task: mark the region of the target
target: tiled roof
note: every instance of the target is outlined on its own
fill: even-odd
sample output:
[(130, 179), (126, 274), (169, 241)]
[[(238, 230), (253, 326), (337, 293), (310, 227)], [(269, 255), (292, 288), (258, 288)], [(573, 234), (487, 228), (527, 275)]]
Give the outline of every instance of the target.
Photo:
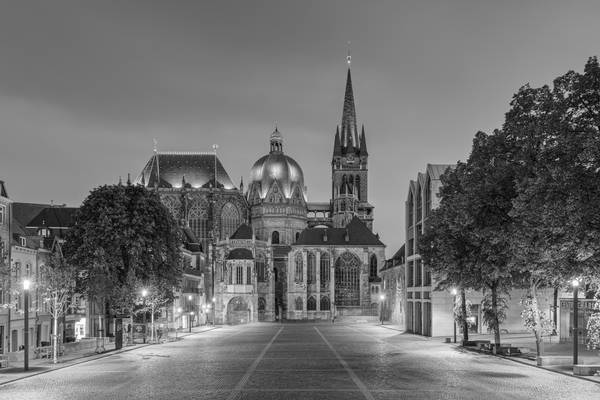
[(29, 222), (30, 222), (43, 210), (48, 207), (51, 207), (51, 205), (47, 204), (23, 203), (17, 202), (12, 204), (12, 214), (13, 220), (17, 221), (24, 226), (28, 226)]
[(327, 245), (360, 246), (384, 246), (377, 236), (371, 232), (367, 226), (358, 218), (355, 216), (345, 228), (307, 228), (302, 231), (298, 240), (294, 245)]
[(202, 246), (197, 239), (192, 231), (189, 227), (185, 227), (181, 229), (181, 230), (184, 236), (184, 240), (183, 240), (185, 248), (192, 252), (201, 252), (203, 251)]
[(231, 235), (230, 239), (252, 239), (253, 235), (253, 232), (251, 227), (244, 223), (238, 227), (238, 229)]
[(75, 222), (75, 215), (78, 210), (76, 207), (46, 207), (33, 218), (30, 222), (26, 223), (26, 227), (33, 227), (37, 228), (42, 227), (69, 228), (73, 226)]
[(242, 248), (237, 248), (230, 251), (227, 258), (229, 260), (237, 260), (235, 259), (242, 260), (250, 260), (254, 259), (252, 252), (248, 249)]
[(137, 184), (142, 183), (142, 176), (144, 181), (144, 186), (153, 187), (160, 177), (159, 187), (168, 188), (177, 187), (181, 187), (183, 178), (186, 183), (195, 188), (214, 186), (215, 164), (216, 159), (217, 180), (218, 186), (227, 189), (234, 189), (235, 186), (218, 158), (212, 153), (174, 152), (166, 152), (164, 153), (158, 153), (152, 156), (135, 182)]

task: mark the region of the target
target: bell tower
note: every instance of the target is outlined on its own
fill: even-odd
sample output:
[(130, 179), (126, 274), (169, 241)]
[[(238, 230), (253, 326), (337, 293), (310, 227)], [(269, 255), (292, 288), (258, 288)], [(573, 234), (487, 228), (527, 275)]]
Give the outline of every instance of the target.
[(373, 207), (368, 202), (368, 155), (364, 125), (358, 133), (350, 64), (352, 59), (348, 54), (347, 59), (348, 67), (341, 125), (336, 128), (332, 161), (332, 221), (334, 227), (345, 227), (353, 216), (358, 216), (372, 231), (373, 213)]

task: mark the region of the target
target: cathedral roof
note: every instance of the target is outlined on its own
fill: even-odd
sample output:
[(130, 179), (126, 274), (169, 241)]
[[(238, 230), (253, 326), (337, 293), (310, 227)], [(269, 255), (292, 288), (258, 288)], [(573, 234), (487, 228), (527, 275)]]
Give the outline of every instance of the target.
[(160, 188), (181, 188), (183, 180), (188, 185), (194, 188), (208, 187), (213, 186), (214, 188), (215, 166), (217, 173), (217, 186), (227, 189), (234, 189), (235, 186), (218, 158), (214, 153), (185, 152), (158, 152), (152, 156), (136, 180), (134, 184), (143, 184), (147, 187), (154, 187), (156, 183)]
[(293, 245), (326, 245), (357, 246), (385, 246), (379, 239), (356, 215), (348, 224), (345, 228), (306, 228), (301, 232), (298, 241)]
[(228, 260), (250, 260), (254, 259), (252, 252), (248, 249), (242, 248), (237, 248), (230, 251), (227, 257)]
[(192, 252), (203, 252), (202, 245), (201, 245), (191, 229), (188, 227), (184, 227), (181, 229), (184, 237), (184, 247), (188, 250)]
[(261, 199), (265, 198), (275, 182), (277, 183), (285, 198), (292, 198), (294, 186), (298, 185), (304, 200), (306, 200), (303, 172), (298, 163), (292, 158), (284, 154), (282, 148), (282, 137), (280, 132), (276, 128), (276, 140), (271, 136), (271, 152), (257, 160), (251, 168), (249, 189), (258, 184), (260, 189), (259, 194)]
[(253, 232), (251, 227), (244, 223), (238, 227), (238, 229), (231, 235), (230, 239), (238, 239), (243, 240), (252, 239), (253, 237)]

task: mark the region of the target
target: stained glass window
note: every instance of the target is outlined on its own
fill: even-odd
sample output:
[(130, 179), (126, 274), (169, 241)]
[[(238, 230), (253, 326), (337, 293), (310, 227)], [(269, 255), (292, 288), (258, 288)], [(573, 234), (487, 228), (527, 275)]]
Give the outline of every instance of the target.
[(336, 260), (335, 267), (335, 301), (337, 305), (348, 306), (360, 306), (360, 261), (356, 256), (349, 252), (345, 252)]

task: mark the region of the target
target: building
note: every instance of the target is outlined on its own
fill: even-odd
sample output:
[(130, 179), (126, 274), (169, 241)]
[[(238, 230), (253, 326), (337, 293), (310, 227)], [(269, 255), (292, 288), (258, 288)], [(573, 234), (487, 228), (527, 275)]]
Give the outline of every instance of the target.
[(10, 258), (11, 238), (10, 227), (12, 203), (8, 195), (4, 181), (0, 181), (0, 354), (8, 353), (10, 346), (10, 332), (11, 308), (9, 307), (10, 299), (10, 280), (7, 279), (10, 273)]
[(276, 126), (269, 138), (269, 152), (251, 165), (248, 187), (245, 193), (243, 182), (235, 186), (215, 153), (172, 152), (166, 153), (156, 151), (134, 183), (157, 190), (163, 202), (185, 230), (189, 228), (206, 253), (208, 262), (204, 271), (205, 292), (216, 323), (241, 323), (282, 319), (309, 319), (330, 318), (334, 310), (339, 315), (373, 315), (372, 285), (380, 286), (378, 272), (385, 264), (384, 245), (373, 232), (374, 208), (368, 201), (368, 156), (365, 129), (358, 130), (351, 73), (348, 67), (341, 124), (334, 134), (331, 167), (331, 196), (328, 202), (309, 202), (301, 165), (285, 153), (283, 135)]
[[(456, 297), (448, 290), (436, 290), (436, 282), (427, 266), (422, 264), (418, 249), (419, 241), (425, 231), (428, 217), (433, 209), (438, 207), (440, 199), (437, 195), (441, 187), (440, 176), (449, 168), (453, 168), (453, 165), (439, 164), (428, 164), (424, 173), (418, 173), (416, 180), (410, 181), (406, 206), (406, 239), (405, 280), (406, 300), (405, 325), (408, 332), (428, 336), (452, 336), (454, 328), (453, 308)], [(505, 333), (523, 332), (525, 329), (520, 315), (521, 311), (520, 301), (525, 294), (525, 290), (513, 290), (505, 297), (507, 301), (506, 319), (501, 325), (501, 331)], [(483, 311), (482, 302), (485, 296), (479, 291), (467, 291), (466, 298), (471, 305), (470, 331), (476, 333), (487, 333), (488, 329), (483, 322)], [(538, 304), (548, 315), (552, 315), (553, 289), (538, 290)]]
[(405, 246), (403, 245), (392, 257), (391, 259), (387, 260), (384, 268), (380, 270), (380, 274), (382, 282), (382, 289), (380, 293), (375, 292), (374, 295), (383, 295), (383, 299), (379, 298), (382, 303), (381, 311), (383, 314), (383, 320), (404, 328), (405, 322), (406, 296), (405, 285)]

